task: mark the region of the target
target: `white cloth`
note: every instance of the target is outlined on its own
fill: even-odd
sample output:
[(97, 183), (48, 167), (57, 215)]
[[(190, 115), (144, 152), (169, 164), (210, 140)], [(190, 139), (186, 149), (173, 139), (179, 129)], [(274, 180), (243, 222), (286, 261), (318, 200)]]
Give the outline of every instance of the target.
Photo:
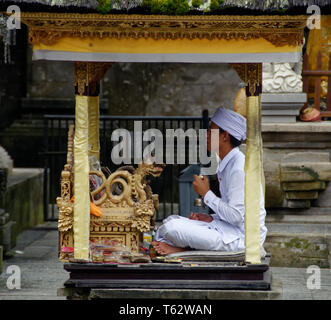
[(158, 228), (155, 234), (155, 240), (158, 241), (164, 242), (172, 246), (185, 248), (188, 247), (194, 249), (203, 250), (230, 251), (234, 251), (238, 250), (239, 240), (236, 240), (231, 243), (227, 244), (224, 243), (219, 232), (210, 225), (210, 223), (191, 219), (176, 215), (172, 215), (163, 220), (163, 224)]
[[(217, 230), (220, 232), (223, 241), (227, 244), (238, 239), (240, 240), (240, 249), (244, 248), (245, 229), (244, 224), (245, 206), (244, 201), (245, 193), (245, 174), (244, 170), (245, 158), (244, 154), (236, 147), (231, 150), (220, 162), (217, 169), (217, 174), (219, 181), (219, 186), (221, 198), (218, 197), (210, 190), (205, 194), (204, 199), (205, 204), (209, 206), (215, 213), (213, 216), (213, 220), (210, 224)], [(266, 212), (264, 206), (264, 198), (261, 184), (260, 216), (260, 243), (262, 247), (265, 240), (267, 232), (265, 221)]]
[(235, 138), (240, 141), (246, 139), (246, 120), (244, 117), (237, 113), (231, 110), (226, 109), (221, 107), (215, 113), (211, 119), (212, 123), (213, 122), (219, 127), (226, 131)]
[[(157, 229), (155, 236), (155, 240), (165, 242), (172, 246), (185, 248), (189, 247), (193, 249), (204, 250), (235, 251), (245, 249), (244, 238), (245, 233), (244, 226), (244, 214), (245, 210), (244, 201), (244, 187), (245, 177), (244, 168), (245, 156), (240, 152), (239, 148), (234, 148), (219, 163), (217, 173), (220, 184), (220, 191), (222, 198), (218, 198), (212, 191), (208, 191), (204, 198), (204, 202), (216, 213), (212, 215), (213, 219), (210, 223), (202, 221), (194, 220), (176, 215), (172, 215), (163, 220), (163, 224)], [(261, 221), (261, 247), (266, 237), (267, 230), (264, 223), (266, 213), (264, 207), (264, 200), (261, 196), (260, 223)]]

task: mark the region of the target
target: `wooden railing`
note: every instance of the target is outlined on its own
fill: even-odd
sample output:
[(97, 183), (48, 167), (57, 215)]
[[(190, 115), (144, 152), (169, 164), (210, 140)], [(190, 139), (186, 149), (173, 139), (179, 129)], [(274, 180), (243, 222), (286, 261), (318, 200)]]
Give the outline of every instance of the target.
[[(305, 53), (303, 61), (303, 70), (302, 74), (303, 82), (303, 92), (306, 92), (308, 96), (309, 77), (315, 77), (314, 90), (314, 108), (321, 112), (321, 117), (327, 118), (331, 118), (331, 54), (330, 52), (328, 70), (322, 70), (322, 56), (320, 51), (317, 56), (316, 66), (316, 70), (309, 70), (308, 59), (309, 57), (307, 53)], [(328, 82), (326, 104), (326, 110), (320, 111), (321, 95), (321, 77), (324, 76), (328, 77)]]

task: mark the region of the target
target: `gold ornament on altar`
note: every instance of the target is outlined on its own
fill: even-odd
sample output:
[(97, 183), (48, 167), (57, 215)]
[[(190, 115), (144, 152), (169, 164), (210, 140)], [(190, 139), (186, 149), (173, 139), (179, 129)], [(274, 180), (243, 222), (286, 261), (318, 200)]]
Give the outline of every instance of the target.
[[(102, 171), (90, 171), (90, 176), (93, 175), (101, 178), (101, 184), (97, 188), (90, 192), (92, 203), (101, 209), (102, 214), (100, 218), (91, 214), (90, 219), (90, 241), (102, 241), (106, 239), (110, 241), (115, 241), (129, 248), (132, 253), (138, 253), (143, 233), (149, 231), (154, 222), (153, 218), (158, 207), (158, 195), (152, 193), (152, 190), (148, 183), (147, 176), (160, 177), (165, 165), (156, 164), (149, 160), (145, 160), (138, 164), (138, 168), (127, 166), (121, 167), (111, 174), (106, 178)], [(57, 197), (57, 205), (59, 209), (59, 218), (58, 222), (59, 238), (59, 257), (60, 261), (65, 262), (69, 260), (69, 256), (65, 249), (69, 247), (72, 248), (74, 243), (73, 222), (74, 224), (74, 207), (72, 202), (73, 162), (72, 158), (74, 127), (70, 125), (68, 136), (68, 150), (67, 163), (61, 174), (61, 197)]]

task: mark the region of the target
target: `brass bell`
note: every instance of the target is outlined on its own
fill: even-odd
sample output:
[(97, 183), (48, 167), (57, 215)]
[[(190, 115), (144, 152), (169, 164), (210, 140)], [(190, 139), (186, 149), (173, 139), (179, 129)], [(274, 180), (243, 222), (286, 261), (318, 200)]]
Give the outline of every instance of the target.
[[(196, 207), (200, 207), (205, 208), (205, 205), (203, 200), (201, 196), (199, 194), (199, 197), (194, 199), (194, 206)], [(198, 176), (202, 179), (204, 179), (203, 175), (201, 174)]]
[(199, 207), (204, 207), (204, 203), (201, 197), (197, 198), (195, 198), (194, 201), (194, 206)]

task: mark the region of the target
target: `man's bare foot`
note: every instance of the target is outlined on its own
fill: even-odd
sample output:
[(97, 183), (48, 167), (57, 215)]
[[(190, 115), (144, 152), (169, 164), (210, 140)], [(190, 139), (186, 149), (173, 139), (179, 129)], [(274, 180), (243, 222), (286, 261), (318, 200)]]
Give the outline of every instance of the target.
[(187, 249), (185, 248), (175, 247), (168, 244), (164, 242), (154, 241), (153, 240), (152, 244), (156, 251), (160, 254), (165, 255), (173, 253), (178, 252), (186, 251)]

